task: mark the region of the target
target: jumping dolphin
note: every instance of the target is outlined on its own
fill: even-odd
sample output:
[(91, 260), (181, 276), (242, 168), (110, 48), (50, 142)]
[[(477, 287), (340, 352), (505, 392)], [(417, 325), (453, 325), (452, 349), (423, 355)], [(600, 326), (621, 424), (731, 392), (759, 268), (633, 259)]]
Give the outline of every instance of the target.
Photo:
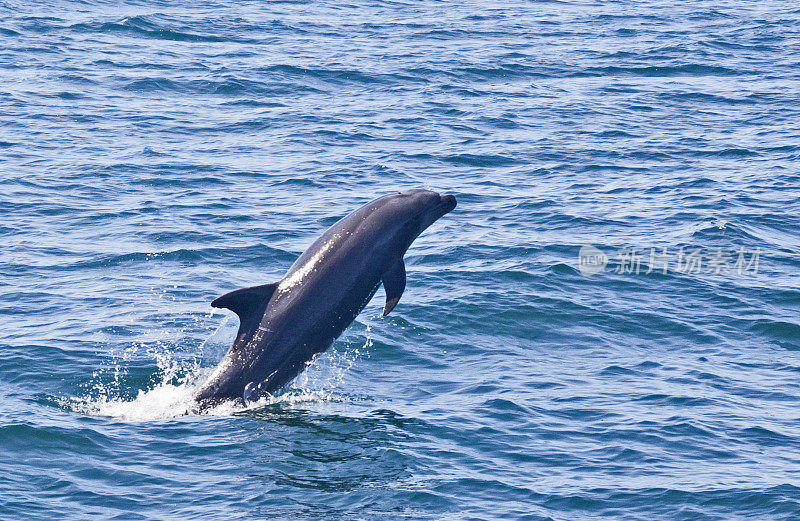
[(230, 400), (248, 402), (278, 390), (294, 378), (316, 354), (325, 351), (362, 310), (383, 282), (386, 295), (383, 315), (388, 314), (398, 302), (406, 286), (406, 275), (403, 257), (410, 245), (423, 230), (456, 207), (456, 197), (425, 190), (411, 190), (378, 198), (335, 223), (298, 258), (279, 282), (232, 291), (214, 300), (211, 306), (230, 309), (239, 316), (240, 325), (233, 345), (195, 397), (201, 408)]

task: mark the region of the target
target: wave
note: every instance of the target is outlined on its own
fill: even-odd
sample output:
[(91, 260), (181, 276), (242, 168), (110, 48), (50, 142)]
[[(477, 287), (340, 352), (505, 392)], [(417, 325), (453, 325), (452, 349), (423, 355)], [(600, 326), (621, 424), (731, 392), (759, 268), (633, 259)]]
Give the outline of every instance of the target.
[(92, 23), (82, 23), (73, 25), (68, 28), (76, 33), (108, 33), (124, 35), (128, 35), (172, 41), (195, 42), (204, 42), (209, 43), (229, 41), (229, 38), (213, 35), (197, 34), (174, 28), (165, 27), (165, 23), (152, 16), (135, 16), (130, 18), (126, 18), (118, 22)]

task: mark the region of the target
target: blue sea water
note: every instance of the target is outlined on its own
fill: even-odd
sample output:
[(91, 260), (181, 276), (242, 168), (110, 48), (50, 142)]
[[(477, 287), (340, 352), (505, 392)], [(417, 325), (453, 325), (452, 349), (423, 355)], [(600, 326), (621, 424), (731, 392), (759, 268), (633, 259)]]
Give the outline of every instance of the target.
[[(326, 2), (283, 1), (137, 2), (1, 0), (0, 30), (0, 519), (525, 520), (685, 520), (800, 519), (800, 9), (794, 2), (692, 1)], [(408, 289), (394, 312), (381, 319), (382, 290), (342, 337), (282, 394), (249, 408), (222, 407), (206, 415), (186, 414), (192, 391), (230, 346), (238, 320), (208, 303), (230, 289), (275, 281), (325, 228), (375, 196), (419, 186), (457, 195), (460, 206), (420, 236), (407, 254)]]

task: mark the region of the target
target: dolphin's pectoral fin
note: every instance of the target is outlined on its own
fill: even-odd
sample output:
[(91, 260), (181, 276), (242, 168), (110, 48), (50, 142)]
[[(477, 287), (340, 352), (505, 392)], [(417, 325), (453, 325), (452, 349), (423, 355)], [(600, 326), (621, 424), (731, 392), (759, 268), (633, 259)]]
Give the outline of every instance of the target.
[(237, 314), (240, 320), (240, 333), (245, 330), (251, 328), (261, 317), (256, 315), (261, 309), (262, 311), (278, 286), (278, 283), (268, 284), (235, 290), (219, 297), (210, 303), (213, 307), (229, 309)]
[(386, 295), (386, 303), (383, 312), (383, 316), (386, 316), (396, 305), (399, 301), (402, 295), (406, 285), (406, 274), (405, 267), (402, 257), (397, 262), (392, 265), (381, 277)]

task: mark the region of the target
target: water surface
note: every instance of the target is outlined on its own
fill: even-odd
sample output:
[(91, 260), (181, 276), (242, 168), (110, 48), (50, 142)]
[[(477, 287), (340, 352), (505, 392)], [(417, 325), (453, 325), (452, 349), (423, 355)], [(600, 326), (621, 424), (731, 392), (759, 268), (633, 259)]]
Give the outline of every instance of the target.
[[(787, 2), (268, 2), (24, 2), (0, 1), (0, 318), (0, 507), (3, 519), (271, 519), (672, 520), (797, 519), (800, 515), (800, 320), (799, 88), (800, 9)], [(421, 186), (457, 195), (460, 206), (420, 236), (407, 255), (408, 288), (392, 315), (380, 319), (382, 290), (344, 335), (279, 397), (246, 411), (225, 407), (208, 416), (185, 415), (192, 391), (230, 346), (237, 320), (208, 303), (235, 288), (276, 281), (306, 247), (333, 222), (378, 195)], [(589, 243), (609, 257), (602, 272), (583, 275), (577, 252)], [(666, 249), (666, 273), (656, 261)]]

